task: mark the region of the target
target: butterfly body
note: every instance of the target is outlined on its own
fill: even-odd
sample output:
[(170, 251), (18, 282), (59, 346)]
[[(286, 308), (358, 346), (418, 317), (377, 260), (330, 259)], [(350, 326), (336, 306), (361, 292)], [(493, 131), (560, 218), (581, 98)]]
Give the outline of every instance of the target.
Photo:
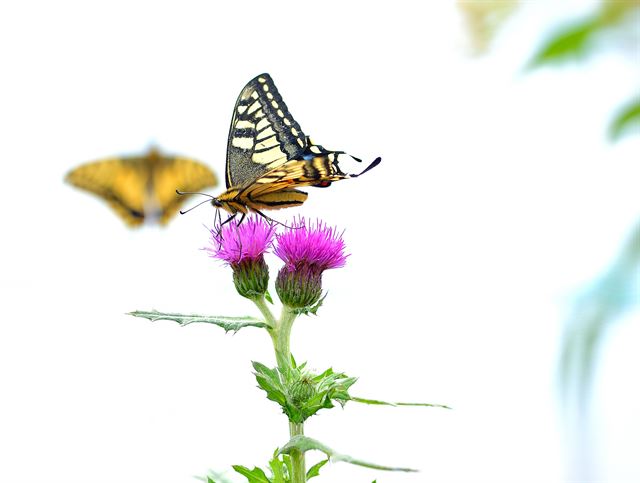
[(260, 212), (265, 209), (278, 209), (301, 205), (307, 199), (307, 194), (297, 189), (305, 186), (328, 187), (332, 182), (348, 178), (356, 177), (374, 167), (381, 161), (379, 157), (359, 174), (345, 174), (340, 167), (340, 155), (346, 156), (344, 152), (327, 150), (311, 141), (302, 131), (298, 123), (293, 119), (272, 80), (268, 74), (261, 74), (249, 82), (240, 93), (235, 106), (230, 129), (227, 148), (226, 179), (227, 190), (211, 202), (214, 206), (225, 210), (233, 216), (239, 213), (246, 214), (250, 211)]
[(97, 195), (104, 199), (129, 226), (138, 226), (151, 219), (156, 219), (161, 224), (166, 224), (178, 210), (184, 200), (176, 194), (175, 189), (195, 191), (217, 184), (217, 179), (210, 169), (201, 163), (189, 158), (165, 155), (155, 148), (151, 148), (145, 155), (117, 158), (109, 158), (84, 164), (67, 173), (66, 179), (69, 183), (79, 188)]

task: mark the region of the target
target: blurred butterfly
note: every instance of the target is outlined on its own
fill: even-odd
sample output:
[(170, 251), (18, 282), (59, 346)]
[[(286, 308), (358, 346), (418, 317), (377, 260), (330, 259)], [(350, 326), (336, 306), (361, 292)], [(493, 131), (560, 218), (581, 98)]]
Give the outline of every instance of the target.
[(256, 77), (247, 84), (241, 92), (234, 107), (227, 147), (226, 174), (226, 191), (211, 201), (213, 205), (230, 213), (228, 221), (240, 213), (241, 221), (248, 212), (252, 211), (266, 217), (260, 210), (267, 209), (278, 209), (300, 205), (308, 198), (306, 193), (295, 188), (306, 186), (327, 187), (334, 181), (356, 177), (371, 169), (380, 163), (380, 158), (375, 159), (368, 167), (358, 174), (350, 174), (343, 172), (340, 166), (341, 158), (348, 156), (351, 160), (362, 161), (339, 151), (330, 151), (314, 143), (303, 132), (288, 110), (270, 76), (265, 73)]
[(176, 190), (196, 191), (217, 185), (217, 178), (210, 169), (198, 161), (184, 157), (165, 155), (156, 148), (152, 147), (146, 154), (139, 156), (132, 156), (117, 158), (109, 158), (81, 165), (68, 173), (65, 179), (72, 185), (102, 197), (130, 227), (141, 225), (146, 220), (153, 220), (165, 225), (178, 210), (184, 199), (177, 195)]

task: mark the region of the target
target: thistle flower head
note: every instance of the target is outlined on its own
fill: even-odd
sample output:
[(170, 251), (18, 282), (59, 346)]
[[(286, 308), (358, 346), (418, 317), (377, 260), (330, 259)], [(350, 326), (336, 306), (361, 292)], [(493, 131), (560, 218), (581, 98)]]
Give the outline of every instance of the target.
[(341, 235), (333, 228), (318, 220), (313, 224), (300, 217), (287, 232), (276, 235), (277, 242), (274, 253), (285, 262), (285, 266), (279, 271), (276, 281), (276, 290), (283, 304), (295, 308), (303, 308), (312, 306), (318, 302), (322, 294), (322, 271), (344, 266), (346, 262), (345, 245)]
[(210, 246), (203, 248), (210, 256), (224, 261), (232, 267), (234, 284), (239, 294), (247, 298), (252, 298), (264, 295), (267, 291), (269, 278), (268, 267), (264, 259), (264, 255), (271, 247), (274, 235), (274, 229), (261, 218), (252, 217), (238, 225), (232, 221), (220, 228), (211, 230)]
[(307, 222), (304, 218), (300, 218), (293, 223), (292, 228), (281, 234), (276, 235), (277, 243), (274, 253), (285, 262), (286, 267), (291, 270), (305, 266), (320, 272), (328, 269), (339, 268), (345, 265), (347, 256), (344, 252), (345, 244), (340, 233), (333, 227), (329, 227), (323, 222), (317, 219), (315, 223)]
[(271, 247), (275, 230), (261, 218), (250, 217), (238, 226), (232, 221), (217, 229), (211, 229), (211, 246), (203, 248), (210, 256), (224, 261), (233, 266), (247, 260), (259, 260)]

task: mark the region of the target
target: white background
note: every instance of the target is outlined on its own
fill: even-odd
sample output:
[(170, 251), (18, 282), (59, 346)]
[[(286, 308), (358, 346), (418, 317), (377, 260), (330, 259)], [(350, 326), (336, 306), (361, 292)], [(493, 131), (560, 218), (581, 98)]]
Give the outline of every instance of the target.
[[(329, 295), (319, 317), (299, 319), (292, 334), (294, 355), (320, 370), (330, 366), (360, 378), (352, 393), (365, 397), (450, 404), (454, 410), (349, 406), (322, 413), (307, 424), (307, 434), (343, 452), (380, 463), (421, 468), (420, 474), (386, 474), (342, 464), (325, 466), (323, 482), (569, 482), (568, 447), (556, 390), (556, 370), (562, 325), (576, 296), (608, 265), (638, 218), (639, 137), (609, 144), (604, 133), (615, 108), (630, 98), (640, 78), (626, 56), (612, 49), (581, 64), (523, 74), (522, 67), (553, 28), (595, 6), (595, 1), (525, 1), (486, 57), (474, 60), (465, 55), (463, 23), (453, 2), (322, 2), (314, 7), (302, 2), (5, 2), (0, 7), (0, 135), (2, 226), (0, 258), (0, 482), (193, 482), (192, 476), (238, 464), (264, 466), (274, 448), (287, 440), (287, 421), (255, 385), (249, 361), (274, 362), (268, 336), (255, 328), (230, 336), (213, 326), (153, 323), (124, 314), (139, 309), (256, 316), (256, 309), (234, 292), (230, 270), (202, 253), (214, 214), (208, 205), (176, 219), (166, 228), (127, 229), (103, 202), (62, 183), (65, 172), (81, 162), (112, 155), (142, 152), (152, 141), (165, 150), (201, 159), (223, 177), (228, 126), (236, 96), (249, 78), (268, 71), (304, 131), (329, 148), (346, 150), (366, 160), (382, 155), (383, 163), (364, 177), (313, 190), (302, 210), (276, 213), (283, 222), (298, 212), (344, 228), (350, 257), (346, 268), (327, 273), (323, 283)], [(614, 327), (607, 340), (595, 387), (599, 482), (640, 481), (637, 459), (640, 396), (636, 392), (640, 314), (636, 310)]]

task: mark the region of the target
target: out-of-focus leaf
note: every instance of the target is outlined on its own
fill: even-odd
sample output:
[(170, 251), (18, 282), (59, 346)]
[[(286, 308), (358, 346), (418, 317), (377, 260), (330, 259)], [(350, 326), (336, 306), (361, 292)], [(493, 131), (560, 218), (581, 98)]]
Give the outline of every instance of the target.
[(627, 309), (640, 301), (640, 223), (635, 229), (627, 243), (607, 273), (576, 303), (573, 314), (568, 322), (564, 338), (560, 364), (560, 384), (565, 402), (569, 403), (569, 396), (575, 396), (577, 403), (582, 407), (587, 401), (599, 347), (608, 328)]
[(633, 17), (640, 9), (640, 0), (603, 0), (599, 9), (586, 18), (568, 25), (561, 29), (547, 40), (529, 62), (528, 67), (533, 68), (543, 65), (554, 64), (569, 60), (579, 60), (591, 52), (599, 37), (603, 34), (610, 35), (612, 32), (625, 29), (625, 22), (630, 21), (632, 30), (637, 31), (637, 22)]
[(590, 18), (564, 28), (559, 32), (551, 37), (537, 52), (529, 63), (529, 69), (546, 64), (556, 63), (571, 59), (579, 59), (583, 57), (588, 53), (591, 42), (594, 36), (597, 32), (600, 24), (592, 18)]
[(615, 117), (610, 126), (609, 133), (611, 140), (617, 140), (626, 134), (640, 134), (640, 96), (635, 98), (632, 102), (621, 109)]

